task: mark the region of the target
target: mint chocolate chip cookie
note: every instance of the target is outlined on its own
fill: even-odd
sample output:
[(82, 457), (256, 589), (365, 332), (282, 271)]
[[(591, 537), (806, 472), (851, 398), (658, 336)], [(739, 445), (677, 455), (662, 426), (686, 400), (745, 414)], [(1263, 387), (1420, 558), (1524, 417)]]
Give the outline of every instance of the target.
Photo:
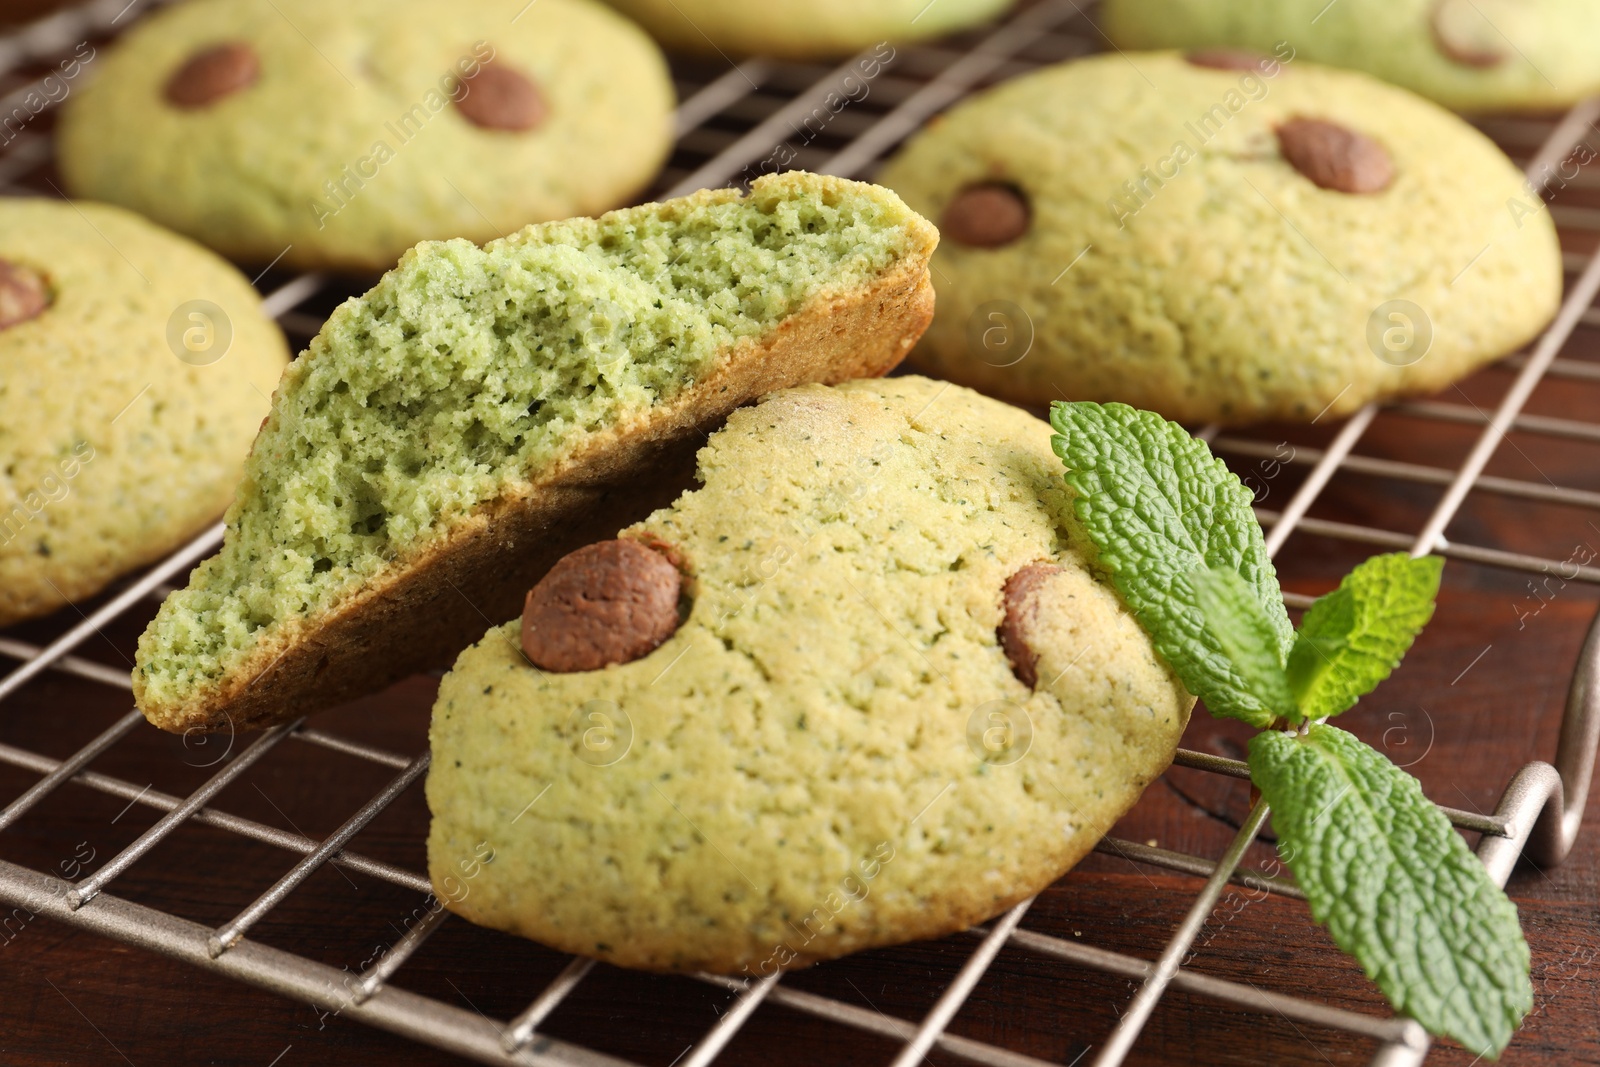
[(290, 355), (280, 332), (261, 312), (258, 294), (234, 268), (206, 250), (117, 207), (44, 199), (0, 198), (0, 625), (44, 614), (99, 591), (113, 578), (173, 551), (221, 515), (233, 494), (253, 438)]
[(1105, 0), (1100, 21), (1111, 39), (1124, 49), (1240, 47), (1269, 51), (1286, 42), (1302, 59), (1361, 70), (1456, 109), (1474, 111), (1565, 107), (1600, 90), (1600, 6), (1585, 0), (1301, 0)]
[(945, 238), (935, 259), (938, 317), (911, 360), (930, 372), (1021, 403), (1079, 400), (1120, 401), (1190, 422), (1306, 421), (1349, 413), (1370, 401), (1435, 391), (1531, 340), (1553, 315), (1561, 293), (1562, 265), (1552, 219), (1511, 162), (1482, 134), (1434, 104), (1360, 74), (1313, 66), (1286, 50), (1277, 56), (1214, 51), (1195, 54), (1131, 53), (1083, 59), (1016, 79), (959, 105), (912, 139), (879, 176), (940, 227)]
[(442, 681), (431, 732), (429, 871), (437, 893), (460, 916), (568, 951), (638, 968), (762, 975), (863, 949), (962, 930), (1038, 892), (1078, 861), (1168, 765), (1193, 703), (1110, 585), (1093, 567), (1045, 422), (948, 382), (906, 377), (784, 390), (734, 414), (699, 453), (700, 486), (611, 540), (577, 551), (530, 592), (522, 619), (490, 630)]
[(634, 25), (592, 0), (479, 0), (465, 5), (416, 0), (193, 0), (146, 17), (92, 66), (92, 80), (65, 103), (59, 133), (62, 174), (73, 193), (133, 208), (238, 260), (314, 269), (382, 270), (419, 240), (461, 237), (482, 241), (511, 233), (527, 223), (594, 213), (622, 204), (651, 181), (671, 146), (673, 88), (660, 50)]
[(937, 37), (983, 23), (1009, 9), (1015, 0), (824, 0), (763, 0), (759, 4), (738, 0), (608, 0), (612, 5), (637, 21), (669, 49), (690, 53), (771, 55), (798, 59), (848, 55), (880, 45)]

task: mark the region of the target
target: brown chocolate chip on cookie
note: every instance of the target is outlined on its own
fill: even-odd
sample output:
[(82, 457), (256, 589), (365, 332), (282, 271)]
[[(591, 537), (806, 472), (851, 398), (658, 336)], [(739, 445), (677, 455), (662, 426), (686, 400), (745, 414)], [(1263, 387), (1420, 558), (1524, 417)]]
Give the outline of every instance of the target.
[(522, 72), (502, 63), (482, 65), (475, 75), (465, 80), (466, 94), (454, 103), (464, 117), (479, 128), (512, 131), (527, 131), (536, 127), (545, 119), (548, 109), (536, 82)]
[(1061, 568), (1049, 562), (1039, 561), (1026, 566), (1011, 576), (1003, 586), (1002, 597), (1003, 619), (997, 630), (997, 636), (1016, 677), (1030, 688), (1036, 686), (1039, 654), (1031, 645), (1029, 639), (1037, 613), (1037, 591), (1050, 577), (1061, 572)]
[(944, 210), (939, 223), (943, 235), (961, 244), (981, 248), (996, 248), (1011, 243), (1028, 231), (1032, 212), (1022, 193), (1011, 185), (995, 182), (986, 182), (968, 186), (959, 192)]
[(1464, 66), (1483, 69), (1498, 66), (1509, 58), (1505, 39), (1471, 0), (1439, 0), (1432, 9), (1430, 23), (1433, 38), (1440, 52), (1453, 61)]
[(194, 54), (168, 78), (164, 92), (166, 100), (176, 107), (186, 109), (202, 108), (255, 83), (260, 75), (260, 61), (250, 45), (238, 42), (228, 42), (208, 48)]
[(1190, 65), (1216, 70), (1259, 71), (1272, 61), (1262, 54), (1242, 49), (1220, 48), (1209, 48), (1190, 51), (1185, 54), (1184, 58)]
[(37, 272), (0, 258), (0, 330), (34, 318), (43, 312), (50, 302), (50, 297), (43, 278)]
[(632, 540), (618, 539), (585, 546), (563, 557), (528, 593), (522, 618), (521, 645), (530, 660), (540, 668), (560, 673), (595, 670), (610, 664), (627, 663), (648, 654), (673, 634), (679, 625), (678, 604), (682, 581), (678, 570), (664, 556)]
[(1375, 140), (1341, 125), (1324, 120), (1295, 117), (1280, 125), (1276, 131), (1282, 154), (1293, 167), (1319, 187), (1336, 191), (1355, 194), (1377, 193), (1387, 188), (1394, 178), (1394, 167), (1387, 150)]

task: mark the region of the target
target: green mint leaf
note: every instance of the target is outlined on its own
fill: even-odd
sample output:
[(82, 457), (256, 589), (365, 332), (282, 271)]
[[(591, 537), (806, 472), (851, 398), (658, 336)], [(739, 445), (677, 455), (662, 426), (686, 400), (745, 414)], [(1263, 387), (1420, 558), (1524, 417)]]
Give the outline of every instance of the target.
[(1327, 927), (1334, 941), (1357, 960), (1397, 1010), (1410, 1015), (1431, 1032), (1452, 1037), (1476, 1054), (1497, 1057), (1532, 1004), (1528, 951), (1514, 905), (1494, 882), (1443, 813), (1426, 798), (1417, 780), (1350, 734), (1331, 726), (1313, 725), (1304, 737), (1272, 730), (1255, 735), (1248, 748), (1251, 777), (1272, 809), (1279, 850), (1307, 896), (1313, 917)]
[(1254, 592), (1236, 572), (1219, 567), (1192, 573), (1188, 578), (1196, 596), (1196, 602), (1209, 634), (1215, 639), (1254, 701), (1250, 707), (1220, 708), (1207, 704), (1214, 712), (1248, 720), (1256, 707), (1264, 707), (1274, 715), (1298, 722), (1300, 717), (1286, 674), (1278, 636), (1265, 610)]
[(1074, 509), (1116, 589), (1180, 680), (1214, 712), (1265, 727), (1274, 715), (1233, 667), (1217, 638), (1206, 628), (1189, 574), (1214, 567), (1237, 573), (1258, 600), (1282, 654), (1288, 651), (1293, 635), (1275, 573), (1251, 507), (1252, 495), (1200, 440), (1156, 414), (1118, 404), (1058, 403), (1052, 404), (1053, 448), (1066, 466), (1065, 480), (1075, 493)]
[(1300, 708), (1306, 718), (1316, 719), (1343, 713), (1390, 675), (1432, 614), (1444, 560), (1434, 556), (1413, 559), (1403, 553), (1376, 556), (1364, 562), (1344, 578), (1337, 590), (1318, 599), (1307, 612), (1288, 660), (1289, 683)]

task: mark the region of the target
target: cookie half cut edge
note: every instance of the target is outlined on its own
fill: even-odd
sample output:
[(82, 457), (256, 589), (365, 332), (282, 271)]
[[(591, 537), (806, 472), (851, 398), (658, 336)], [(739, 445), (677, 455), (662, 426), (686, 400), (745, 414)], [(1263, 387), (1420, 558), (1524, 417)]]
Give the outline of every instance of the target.
[(528, 586), (569, 550), (605, 536), (682, 487), (663, 470), (678, 470), (730, 410), (778, 388), (882, 375), (898, 364), (931, 320), (934, 302), (927, 267), (938, 233), (890, 192), (872, 185), (796, 172), (758, 178), (747, 195), (727, 188), (583, 219), (535, 225), (481, 248), (465, 240), (422, 243), (365, 295), (342, 304), (283, 378), (229, 514), (224, 547), (166, 600), (140, 641), (132, 682), (138, 706), (155, 725), (171, 731), (263, 728), (377, 689), (420, 669), (446, 664), (489, 625), (516, 616)]

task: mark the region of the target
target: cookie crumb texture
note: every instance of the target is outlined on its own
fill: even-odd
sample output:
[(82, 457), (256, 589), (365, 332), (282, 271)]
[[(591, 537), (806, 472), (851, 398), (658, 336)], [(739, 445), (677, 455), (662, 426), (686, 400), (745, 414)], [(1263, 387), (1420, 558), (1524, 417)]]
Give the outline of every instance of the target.
[(241, 261), (309, 269), (384, 270), (418, 240), (465, 237), (482, 243), (530, 223), (598, 213), (626, 202), (650, 182), (671, 149), (674, 91), (662, 53), (639, 28), (593, 0), (475, 0), (465, 5), (416, 0), (190, 0), (145, 17), (88, 68), (88, 81), (65, 102), (58, 132), (61, 172), (72, 194), (122, 204)]
[[(261, 313), (259, 295), (236, 269), (207, 250), (114, 206), (29, 198), (0, 199), (0, 626), (48, 613), (102, 589), (112, 578), (168, 554), (217, 519), (230, 502), (250, 445), (290, 355), (279, 329)], [(220, 343), (228, 335), (225, 353), (183, 347)]]
[(884, 372), (901, 359), (932, 313), (926, 266), (937, 234), (887, 189), (799, 172), (759, 179), (748, 196), (724, 189), (584, 219), (538, 225), (481, 248), (465, 240), (419, 244), (367, 294), (341, 304), (287, 375), (252, 453), (221, 551), (165, 602), (140, 642), (133, 684), (140, 708), (164, 729), (261, 725), (376, 688), (410, 671), (448, 663), (492, 619), (512, 616), (541, 570), (527, 574), (541, 553), (620, 497), (628, 518), (649, 512), (650, 503), (626, 511), (626, 500), (667, 500), (645, 473), (676, 440), (693, 441), (734, 406), (783, 385)]
[(1453, 108), (1466, 111), (1562, 109), (1600, 90), (1600, 6), (1589, 0), (1341, 0), (1331, 4), (1326, 0), (1105, 0), (1100, 21), (1110, 39), (1123, 49), (1194, 48), (1229, 45), (1271, 51), (1287, 40), (1302, 60), (1361, 70)]
[[(1042, 404), (1059, 399), (1119, 401), (1192, 423), (1337, 418), (1375, 400), (1435, 391), (1532, 339), (1557, 310), (1562, 284), (1560, 249), (1550, 215), (1509, 160), (1482, 134), (1436, 105), (1360, 74), (1275, 59), (1276, 76), (1197, 66), (1174, 52), (1089, 57), (1019, 78), (959, 105), (913, 139), (879, 176), (917, 211), (939, 220), (973, 188), (1013, 187), (1030, 205), (1029, 229), (1000, 248), (963, 244), (949, 228), (934, 261), (938, 317), (910, 360), (922, 369), (1019, 403)], [(1422, 320), (1391, 319), (1382, 308), (1404, 300), (1423, 310)], [(1016, 344), (995, 351), (992, 340), (1015, 335)]]
[[(438, 894), (461, 916), (569, 951), (643, 969), (756, 974), (968, 927), (1041, 890), (1082, 857), (1169, 763), (1192, 703), (1114, 593), (1087, 568), (1047, 425), (1027, 413), (946, 383), (909, 377), (790, 389), (735, 413), (699, 454), (700, 487), (621, 535), (675, 546), (693, 603), (683, 626), (644, 659), (580, 674), (537, 672), (518, 654), (516, 622), (491, 630), (442, 681), (431, 733), (429, 867)], [(1007, 579), (1031, 566), (1033, 612), (1024, 634), (1037, 653), (1037, 688), (1017, 680), (999, 638)]]

